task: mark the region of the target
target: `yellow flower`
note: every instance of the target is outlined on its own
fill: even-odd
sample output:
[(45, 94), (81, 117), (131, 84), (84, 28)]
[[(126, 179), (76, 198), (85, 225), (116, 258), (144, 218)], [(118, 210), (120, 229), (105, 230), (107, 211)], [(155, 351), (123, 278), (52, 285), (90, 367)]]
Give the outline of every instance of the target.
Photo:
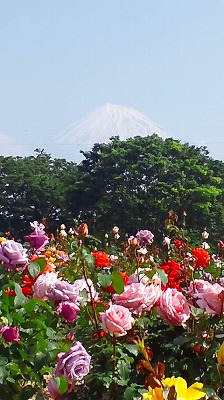
[[(189, 388), (187, 386), (187, 382), (181, 377), (175, 378), (173, 375), (173, 377), (162, 380), (163, 387), (165, 388), (174, 386), (176, 393), (176, 400), (199, 400), (204, 398), (206, 394), (206, 393), (201, 390), (203, 388), (203, 384), (201, 383), (196, 383), (192, 384)], [(163, 388), (158, 388), (153, 389), (149, 387), (148, 392), (143, 394), (142, 400), (164, 400), (165, 398), (163, 395)]]
[(202, 399), (205, 397), (206, 393), (201, 390), (203, 388), (203, 384), (198, 382), (193, 384), (188, 388), (187, 387), (187, 382), (181, 377), (177, 377), (176, 379), (173, 375), (173, 377), (162, 380), (162, 385), (163, 383), (164, 387), (168, 386), (169, 387), (174, 386), (177, 394), (176, 400), (197, 400)]
[(224, 364), (224, 342), (223, 342), (217, 353), (218, 366), (219, 365)]
[(149, 387), (148, 392), (149, 393), (144, 393), (142, 399), (143, 400), (164, 400), (162, 392), (163, 392), (163, 389), (159, 387), (158, 387), (154, 389), (153, 389)]
[(7, 239), (3, 237), (0, 237), (0, 244), (6, 242)]

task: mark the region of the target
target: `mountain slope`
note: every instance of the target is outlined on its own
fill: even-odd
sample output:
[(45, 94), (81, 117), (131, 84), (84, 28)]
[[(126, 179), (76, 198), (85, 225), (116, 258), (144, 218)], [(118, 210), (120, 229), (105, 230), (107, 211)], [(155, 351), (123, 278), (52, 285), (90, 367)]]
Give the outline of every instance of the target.
[(136, 136), (147, 136), (155, 133), (164, 138), (169, 137), (165, 130), (152, 121), (150, 119), (134, 109), (118, 105), (114, 105), (109, 103), (95, 109), (73, 124), (68, 127), (61, 135), (54, 139), (54, 144), (66, 144), (87, 145), (90, 147), (96, 143), (108, 143), (110, 136), (119, 136), (121, 140)]

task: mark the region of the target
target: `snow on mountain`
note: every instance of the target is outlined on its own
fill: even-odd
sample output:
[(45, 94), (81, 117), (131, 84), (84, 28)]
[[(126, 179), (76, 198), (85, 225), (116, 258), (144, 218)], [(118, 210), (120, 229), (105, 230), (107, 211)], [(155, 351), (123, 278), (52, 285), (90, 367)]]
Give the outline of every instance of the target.
[(108, 143), (110, 136), (119, 136), (121, 140), (124, 140), (136, 136), (147, 136), (155, 133), (164, 138), (170, 137), (165, 131), (165, 130), (152, 121), (147, 117), (134, 109), (118, 105), (114, 105), (109, 103), (95, 109), (70, 126), (61, 135), (54, 139), (54, 143), (58, 145), (84, 145), (90, 148), (96, 143)]

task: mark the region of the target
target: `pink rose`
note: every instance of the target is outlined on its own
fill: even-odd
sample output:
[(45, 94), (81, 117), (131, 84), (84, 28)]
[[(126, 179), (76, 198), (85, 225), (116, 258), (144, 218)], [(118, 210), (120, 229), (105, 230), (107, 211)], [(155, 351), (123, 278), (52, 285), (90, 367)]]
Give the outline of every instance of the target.
[(71, 323), (75, 321), (79, 310), (79, 308), (76, 304), (69, 301), (63, 301), (59, 303), (57, 310), (57, 312), (65, 318), (65, 320)]
[(187, 321), (190, 316), (190, 310), (185, 297), (181, 292), (174, 288), (167, 288), (162, 294), (160, 298), (160, 304), (157, 309), (158, 314), (171, 326), (181, 326)]
[(17, 327), (9, 326), (3, 326), (5, 327), (1, 328), (0, 333), (1, 333), (3, 337), (6, 342), (18, 342), (20, 340), (19, 335), (19, 329)]
[(116, 305), (111, 305), (109, 309), (104, 312), (100, 314), (102, 321), (104, 331), (107, 332), (111, 333), (118, 337), (119, 336), (123, 336), (127, 334), (127, 331), (131, 329), (134, 322), (134, 318), (132, 316), (130, 311), (126, 308), (122, 306)]
[(207, 281), (200, 279), (194, 281), (190, 283), (188, 294), (192, 300), (194, 304), (201, 308), (205, 310), (206, 313), (213, 315), (220, 315), (223, 310), (223, 302), (220, 295), (224, 290), (222, 286), (217, 283), (211, 283)]
[(139, 315), (144, 311), (150, 311), (154, 305), (158, 302), (161, 292), (160, 286), (151, 284), (147, 286), (142, 283), (134, 282), (124, 287), (124, 292), (120, 294), (114, 294), (113, 298), (115, 304), (124, 306), (129, 309), (133, 313)]
[(47, 300), (48, 299), (47, 294), (48, 290), (52, 289), (51, 288), (57, 280), (57, 273), (53, 272), (46, 272), (45, 274), (41, 274), (36, 280), (32, 288), (33, 288), (33, 296), (34, 298), (38, 298), (43, 300)]

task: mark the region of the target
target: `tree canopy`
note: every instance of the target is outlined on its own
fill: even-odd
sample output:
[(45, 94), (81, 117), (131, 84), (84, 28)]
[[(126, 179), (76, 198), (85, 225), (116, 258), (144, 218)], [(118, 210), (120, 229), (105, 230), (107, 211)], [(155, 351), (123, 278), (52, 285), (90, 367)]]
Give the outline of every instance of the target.
[(54, 231), (62, 222), (72, 227), (76, 219), (89, 224), (92, 232), (105, 233), (117, 224), (124, 233), (133, 235), (140, 229), (150, 229), (160, 239), (164, 232), (164, 224), (168, 211), (172, 210), (178, 214), (180, 225), (184, 211), (187, 215), (186, 227), (192, 237), (200, 234), (205, 226), (209, 231), (214, 241), (223, 239), (222, 235), (224, 218), (224, 187), (223, 183), (224, 171), (224, 162), (212, 159), (205, 147), (197, 147), (169, 138), (164, 140), (155, 134), (147, 137), (138, 136), (123, 141), (116, 137), (112, 137), (109, 143), (96, 143), (90, 151), (83, 153), (84, 159), (79, 165), (62, 159), (54, 159), (42, 150), (36, 149), (36, 156), (24, 157), (0, 157), (0, 231), (10, 230), (24, 232), (28, 230), (29, 221), (45, 219), (50, 230)]
[(122, 141), (117, 137), (111, 138), (110, 144), (95, 144), (90, 152), (84, 152), (85, 159), (78, 167), (78, 177), (74, 187), (72, 205), (76, 211), (81, 211), (83, 217), (88, 219), (91, 214), (96, 213), (97, 217), (97, 226), (99, 230), (109, 230), (115, 223), (130, 234), (134, 234), (139, 229), (149, 229), (162, 235), (167, 212), (172, 209), (180, 216), (185, 212), (187, 213), (187, 226), (191, 233), (200, 232), (206, 227), (211, 231), (215, 239), (221, 236), (224, 217), (223, 202), (223, 186), (224, 164), (209, 157), (208, 152), (205, 147), (198, 148), (171, 138), (164, 140), (155, 134), (147, 137), (136, 137)]

